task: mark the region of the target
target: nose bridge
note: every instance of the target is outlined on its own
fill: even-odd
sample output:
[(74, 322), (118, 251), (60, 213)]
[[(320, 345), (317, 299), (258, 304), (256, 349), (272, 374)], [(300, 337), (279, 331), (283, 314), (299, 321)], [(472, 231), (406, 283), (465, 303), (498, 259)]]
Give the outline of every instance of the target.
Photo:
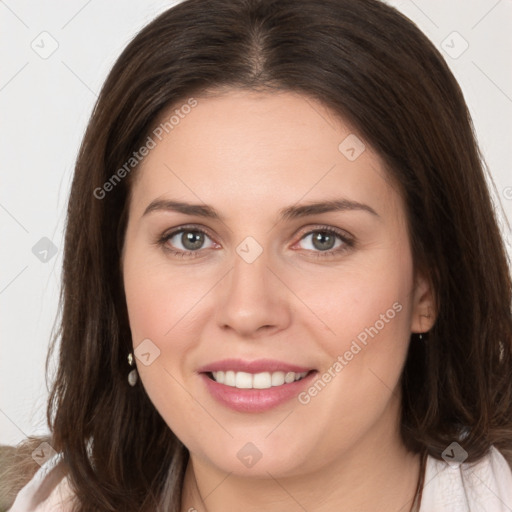
[(256, 240), (249, 237), (236, 247), (232, 271), (226, 276), (226, 280), (222, 287), (222, 299), (219, 300), (217, 317), (219, 324), (223, 329), (229, 327), (241, 334), (246, 336), (254, 333), (262, 327), (283, 329), (290, 319), (286, 290), (270, 269), (272, 265), (271, 256)]

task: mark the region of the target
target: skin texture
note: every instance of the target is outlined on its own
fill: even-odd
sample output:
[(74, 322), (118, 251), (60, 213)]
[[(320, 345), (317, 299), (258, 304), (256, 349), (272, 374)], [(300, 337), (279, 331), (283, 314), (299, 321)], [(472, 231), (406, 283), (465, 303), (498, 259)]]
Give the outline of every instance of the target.
[[(198, 104), (145, 157), (133, 186), (122, 264), (127, 303), (134, 348), (148, 338), (161, 352), (148, 367), (136, 360), (141, 381), (158, 412), (192, 453), (185, 480), (182, 510), (314, 511), (407, 511), (411, 506), (419, 471), (419, 457), (406, 451), (399, 437), (400, 390), (399, 383), (411, 332), (425, 332), (434, 324), (432, 294), (426, 279), (415, 274), (402, 199), (370, 145), (352, 162), (337, 147), (353, 130), (316, 100), (290, 92), (266, 94), (228, 89), (219, 95), (197, 98)], [(374, 325), (394, 304), (399, 310), (307, 405), (294, 399), (263, 413), (240, 413), (222, 406), (210, 395), (196, 369), (224, 358), (275, 359), (319, 370), (319, 375), (328, 370), (364, 329)], [(278, 212), (286, 206), (342, 198), (369, 205), (378, 215), (362, 210), (328, 212), (280, 222)], [(165, 198), (213, 206), (225, 219), (221, 221), (164, 210), (142, 215), (152, 200)], [(195, 257), (172, 255), (165, 247), (185, 251), (181, 233), (160, 245), (156, 242), (171, 229), (193, 224), (209, 232)], [(331, 253), (341, 246), (344, 250), (326, 258), (312, 238), (323, 227), (334, 227), (351, 236), (353, 246), (337, 239)], [(235, 250), (250, 235), (264, 251), (250, 264)], [(236, 455), (247, 442), (253, 443), (261, 453), (261, 459), (248, 469)]]

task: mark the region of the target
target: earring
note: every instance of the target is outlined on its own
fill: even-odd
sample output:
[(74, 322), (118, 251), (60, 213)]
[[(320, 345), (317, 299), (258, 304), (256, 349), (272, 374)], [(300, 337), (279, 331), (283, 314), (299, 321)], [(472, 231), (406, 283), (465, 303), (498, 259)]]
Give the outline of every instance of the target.
[[(129, 385), (133, 387), (137, 382), (138, 378), (138, 374), (136, 369), (134, 368), (129, 372), (128, 377), (128, 381)], [(133, 367), (135, 363), (134, 362), (134, 358), (132, 353), (130, 352), (128, 355), (128, 362), (131, 368), (132, 367)]]

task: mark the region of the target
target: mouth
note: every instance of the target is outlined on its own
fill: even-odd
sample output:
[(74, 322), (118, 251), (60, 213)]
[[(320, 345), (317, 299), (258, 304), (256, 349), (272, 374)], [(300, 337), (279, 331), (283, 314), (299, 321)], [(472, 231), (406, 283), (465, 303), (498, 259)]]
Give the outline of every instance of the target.
[[(292, 371), (288, 368), (284, 370), (262, 371), (261, 367), (252, 372), (230, 370), (226, 368), (222, 370), (214, 369), (200, 372), (205, 389), (220, 405), (241, 413), (264, 413), (297, 398), (302, 391), (312, 384), (318, 373), (318, 370)], [(295, 370), (304, 370), (304, 368), (296, 367)]]
[(293, 383), (302, 380), (315, 370), (306, 371), (304, 372), (282, 371), (251, 373), (240, 371), (228, 370), (226, 371), (221, 371), (205, 372), (206, 376), (212, 380), (220, 384), (239, 389), (267, 389), (281, 386)]
[(199, 369), (198, 373), (201, 377), (208, 394), (224, 407), (243, 413), (263, 413), (288, 402), (298, 397), (299, 393), (312, 384), (318, 371), (314, 369), (269, 359), (264, 360), (246, 361), (238, 359), (229, 359), (210, 364)]

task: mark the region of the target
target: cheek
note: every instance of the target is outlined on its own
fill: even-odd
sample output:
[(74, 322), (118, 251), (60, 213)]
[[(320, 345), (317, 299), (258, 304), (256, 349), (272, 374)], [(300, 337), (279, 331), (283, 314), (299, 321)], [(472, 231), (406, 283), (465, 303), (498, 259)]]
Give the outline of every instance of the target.
[[(194, 306), (204, 293), (203, 286), (192, 286), (192, 281), (188, 272), (170, 272), (168, 267), (160, 262), (152, 261), (150, 255), (137, 254), (136, 248), (124, 262), (124, 278), (126, 299), (134, 349), (144, 340), (149, 339), (158, 347), (159, 355), (147, 366), (137, 359), (137, 369), (144, 388), (153, 404), (172, 430), (181, 433), (181, 439), (192, 446), (196, 437), (203, 435), (202, 430), (212, 426), (196, 421), (201, 415), (201, 411), (195, 405), (183, 384), (183, 368), (187, 363), (187, 355), (198, 337), (191, 332), (194, 314)], [(187, 434), (191, 430), (195, 433), (190, 440)], [(145, 265), (137, 265), (138, 261), (144, 261)], [(192, 430), (189, 425), (195, 425)]]
[[(359, 259), (357, 267), (338, 273), (331, 273), (329, 280), (324, 280), (309, 297), (311, 308), (326, 326), (320, 338), (316, 329), (316, 338), (328, 357), (318, 377), (318, 384), (309, 388), (301, 398), (301, 402), (318, 421), (329, 421), (335, 419), (345, 436), (356, 435), (373, 423), (382, 415), (398, 384), (405, 359), (409, 342), (412, 304), (412, 261), (407, 252), (383, 251), (375, 257), (370, 258), (362, 265)], [(315, 329), (310, 328), (311, 334), (315, 334)]]
[[(210, 273), (206, 276), (204, 270), (190, 266), (170, 266), (161, 255), (152, 254), (135, 246), (124, 261), (124, 278), (126, 299), (133, 346), (136, 349), (140, 343), (147, 339), (156, 345), (158, 356), (151, 365), (145, 366), (137, 359), (137, 368), (144, 387), (154, 405), (171, 428), (176, 428), (181, 432), (186, 424), (202, 413), (190, 401), (191, 396), (184, 386), (184, 377), (193, 371), (191, 356), (200, 341), (205, 318), (212, 315), (206, 315), (204, 310), (208, 295), (218, 278)], [(172, 412), (177, 410), (181, 411), (178, 416)]]
[[(194, 325), (193, 319), (202, 298), (212, 286), (209, 279), (204, 274), (184, 266), (171, 270), (166, 263), (151, 256), (133, 254), (125, 261), (124, 272), (126, 299), (133, 342), (135, 346), (142, 340), (146, 338), (154, 339), (160, 345), (167, 344), (172, 341), (173, 351), (180, 351), (185, 345), (187, 337), (183, 331), (188, 326)], [(135, 265), (135, 261), (144, 261), (144, 265)]]
[(324, 275), (309, 276), (301, 281), (296, 290), (299, 297), (305, 297), (304, 301), (316, 318), (310, 322), (310, 329), (315, 325), (318, 339), (319, 326), (325, 350), (334, 358), (350, 349), (353, 341), (358, 340), (361, 346), (369, 349), (371, 340), (379, 340), (379, 344), (371, 344), (376, 353), (387, 352), (391, 353), (403, 350), (408, 341), (411, 313), (413, 262), (406, 250), (400, 252), (382, 249), (365, 259), (360, 258), (353, 265), (349, 263), (337, 272), (328, 269)]
[(170, 321), (173, 319), (168, 318), (168, 310), (171, 305), (162, 296), (159, 290), (155, 290), (152, 280), (141, 274), (135, 274), (127, 271), (125, 281), (125, 289), (127, 306), (130, 326), (134, 348), (145, 339), (149, 338), (159, 345), (159, 341), (162, 336), (170, 327)]

